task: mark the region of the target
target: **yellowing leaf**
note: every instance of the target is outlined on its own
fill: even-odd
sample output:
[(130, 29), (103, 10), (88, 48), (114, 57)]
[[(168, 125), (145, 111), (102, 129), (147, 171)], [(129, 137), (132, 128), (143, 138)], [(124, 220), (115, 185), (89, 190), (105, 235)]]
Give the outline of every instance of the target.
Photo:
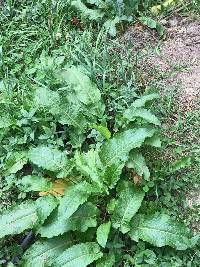
[(161, 11), (162, 7), (166, 8), (172, 5), (177, 1), (174, 0), (165, 0), (167, 1), (162, 1), (164, 2), (159, 5), (156, 5), (151, 8), (151, 12), (155, 15), (158, 15)]
[(51, 184), (53, 184), (51, 189), (49, 191), (45, 192), (41, 192), (40, 191), (39, 196), (52, 195), (56, 196), (60, 196), (64, 195), (64, 192), (67, 186), (69, 186), (69, 183), (66, 181), (62, 179), (58, 179), (56, 180)]
[(140, 185), (142, 182), (142, 177), (136, 174), (134, 175), (133, 176), (134, 184), (136, 185)]

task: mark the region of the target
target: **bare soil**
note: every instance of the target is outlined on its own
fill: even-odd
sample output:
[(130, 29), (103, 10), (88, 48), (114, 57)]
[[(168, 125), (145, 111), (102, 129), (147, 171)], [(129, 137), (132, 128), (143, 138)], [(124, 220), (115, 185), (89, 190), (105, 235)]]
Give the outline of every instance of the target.
[[(140, 64), (142, 69), (149, 74), (149, 79), (152, 80), (152, 69), (158, 78), (158, 74), (162, 76), (162, 82), (165, 87), (177, 87), (179, 88), (178, 92), (179, 104), (186, 112), (195, 109), (199, 109), (200, 91), (200, 21), (191, 21), (187, 19), (177, 18), (173, 18), (166, 23), (167, 32), (165, 40), (159, 44), (159, 38), (156, 32), (139, 25), (130, 28), (121, 39), (121, 41), (130, 42), (134, 45), (135, 52), (136, 51), (143, 54)], [(144, 56), (147, 50), (148, 48), (148, 53)]]

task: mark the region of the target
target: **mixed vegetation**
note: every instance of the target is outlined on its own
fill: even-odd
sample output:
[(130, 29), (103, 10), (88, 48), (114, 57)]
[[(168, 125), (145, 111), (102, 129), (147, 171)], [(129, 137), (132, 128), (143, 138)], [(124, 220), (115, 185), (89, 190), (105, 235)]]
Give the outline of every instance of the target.
[(199, 133), (198, 127), (199, 117), (192, 113), (189, 124), (194, 126), (194, 139), (189, 140), (180, 124), (167, 131), (189, 142), (184, 146), (177, 147), (173, 137), (168, 138), (163, 125), (176, 111), (169, 95), (161, 100), (156, 88), (146, 88), (139, 83), (140, 75), (137, 64), (137, 56), (131, 54), (129, 45), (122, 45), (113, 38), (125, 30), (128, 23), (140, 22), (158, 31), (161, 36), (164, 32), (163, 27), (151, 17), (151, 7), (164, 8), (158, 1), (114, 1), (110, 0), (64, 1), (45, 0), (41, 1), (7, 1), (1, 6), (0, 27), (0, 117), (0, 171), (1, 175), (0, 184), (0, 265), (5, 266), (56, 266), (80, 267), (89, 266), (198, 266), (200, 261), (198, 235), (192, 232), (187, 226), (198, 211), (189, 215), (182, 212), (183, 197), (190, 185), (198, 187), (199, 162), (198, 157), (198, 147), (193, 147), (192, 151), (188, 151)]

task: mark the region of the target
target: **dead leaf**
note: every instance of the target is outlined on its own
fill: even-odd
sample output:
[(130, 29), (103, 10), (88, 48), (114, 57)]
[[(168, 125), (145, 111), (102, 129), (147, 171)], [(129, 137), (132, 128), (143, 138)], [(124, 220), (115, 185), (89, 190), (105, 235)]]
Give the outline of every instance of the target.
[(142, 181), (142, 177), (136, 174), (133, 175), (134, 184), (137, 185), (141, 185)]
[(64, 195), (64, 192), (67, 187), (68, 185), (69, 187), (69, 183), (66, 181), (62, 179), (58, 179), (56, 180), (51, 184), (53, 184), (52, 189), (48, 190), (50, 191), (44, 192), (40, 192), (39, 195), (40, 196), (52, 195), (56, 196), (60, 196)]

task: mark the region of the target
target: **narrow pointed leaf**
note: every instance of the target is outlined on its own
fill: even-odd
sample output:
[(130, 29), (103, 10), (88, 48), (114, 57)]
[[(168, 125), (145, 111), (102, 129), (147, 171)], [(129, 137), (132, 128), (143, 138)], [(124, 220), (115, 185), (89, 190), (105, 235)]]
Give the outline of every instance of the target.
[(121, 133), (117, 134), (103, 145), (100, 152), (100, 157), (102, 161), (102, 163), (106, 166), (110, 166), (115, 163), (120, 161), (120, 160), (124, 161), (127, 160), (127, 157), (130, 151), (134, 148), (140, 147), (143, 143), (147, 137), (152, 137), (155, 131), (156, 130), (144, 128), (140, 128), (138, 129), (133, 129), (127, 130)]
[(66, 191), (64, 197), (61, 199), (60, 204), (58, 211), (58, 216), (59, 216), (65, 219), (69, 218), (78, 208), (79, 206), (85, 202), (86, 202), (89, 197), (95, 190), (90, 184), (84, 181), (78, 184), (72, 186), (66, 189)]
[(75, 231), (85, 232), (90, 227), (96, 227), (97, 223), (97, 219), (96, 218), (99, 212), (96, 206), (89, 202), (90, 203), (86, 203), (79, 207), (77, 211), (69, 218), (65, 220), (65, 219), (57, 217), (57, 216), (56, 212), (52, 213), (52, 214), (42, 227), (40, 227), (39, 231), (38, 231), (42, 237), (46, 237), (51, 238), (49, 237), (57, 236), (64, 233), (64, 232)]
[(85, 267), (92, 263), (93, 262), (102, 257), (103, 253), (101, 252), (99, 247), (97, 243), (91, 242), (87, 242), (89, 243), (81, 243), (77, 245), (75, 245), (69, 248), (64, 252), (53, 262), (52, 267), (74, 267), (76, 266), (81, 267)]
[(118, 193), (119, 197), (113, 214), (111, 220), (112, 218), (112, 223), (113, 227), (117, 229), (119, 228), (122, 233), (127, 233), (130, 229), (130, 222), (133, 217), (136, 213), (140, 207), (145, 194), (142, 190), (138, 189), (130, 182), (124, 182), (120, 184), (119, 192)]
[(102, 125), (93, 125), (92, 127), (96, 130), (103, 136), (108, 140), (110, 139), (111, 135), (111, 133), (108, 128)]
[(159, 98), (159, 94), (153, 93), (154, 94), (150, 94), (142, 96), (138, 99), (134, 101), (131, 105), (131, 107), (135, 107), (139, 108), (140, 107), (144, 107), (148, 102), (153, 100)]
[(111, 226), (111, 222), (109, 220), (109, 222), (101, 224), (97, 229), (97, 240), (100, 245), (105, 248), (107, 241)]
[(137, 118), (141, 118), (148, 122), (153, 124), (156, 125), (160, 125), (160, 122), (158, 118), (152, 113), (148, 109), (140, 108), (136, 108), (133, 106), (131, 107), (125, 111), (124, 116), (124, 117), (130, 121), (134, 121)]

